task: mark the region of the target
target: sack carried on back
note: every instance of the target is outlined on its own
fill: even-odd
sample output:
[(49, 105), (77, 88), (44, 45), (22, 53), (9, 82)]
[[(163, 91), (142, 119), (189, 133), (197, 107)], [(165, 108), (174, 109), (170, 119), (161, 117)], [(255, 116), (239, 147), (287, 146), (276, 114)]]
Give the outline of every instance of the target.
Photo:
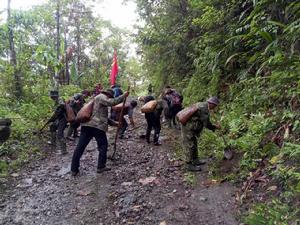
[[(113, 106), (112, 107), (113, 110), (119, 112), (122, 110), (123, 104), (124, 103), (120, 103), (120, 104)], [(125, 103), (124, 108), (124, 109), (128, 108), (130, 104), (129, 103)]]
[(86, 122), (88, 122), (91, 118), (93, 111), (94, 104), (94, 100), (92, 100), (86, 104), (81, 108), (76, 117), (76, 121), (81, 123)]
[(156, 100), (152, 100), (146, 103), (146, 104), (141, 107), (141, 112), (144, 113), (149, 113), (154, 111), (157, 105), (157, 101)]
[(67, 118), (66, 118), (68, 122), (73, 122), (76, 118), (75, 114), (72, 108), (69, 104), (70, 103), (66, 103), (65, 106)]
[(199, 108), (195, 105), (193, 105), (189, 107), (182, 110), (176, 114), (176, 116), (178, 120), (181, 124), (185, 125), (190, 118), (198, 109)]

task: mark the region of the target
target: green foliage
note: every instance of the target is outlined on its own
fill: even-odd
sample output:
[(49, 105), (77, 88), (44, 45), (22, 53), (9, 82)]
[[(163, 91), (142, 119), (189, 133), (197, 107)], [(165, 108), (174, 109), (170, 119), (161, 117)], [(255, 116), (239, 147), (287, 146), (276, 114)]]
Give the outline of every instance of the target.
[(193, 186), (196, 185), (196, 180), (197, 182), (195, 174), (190, 172), (189, 173), (185, 173), (184, 176), (185, 183), (186, 181), (188, 184)]
[[(145, 27), (140, 28), (140, 34), (138, 38), (141, 48), (142, 55), (145, 60), (144, 69), (158, 89), (169, 83), (183, 93), (185, 107), (199, 101), (204, 101), (210, 96), (216, 95), (221, 98), (220, 112), (221, 116), (212, 118), (213, 122), (221, 121), (222, 133), (227, 141), (242, 157), (239, 163), (239, 172), (235, 177), (242, 180), (248, 175), (250, 171), (255, 170), (263, 158), (275, 161), (270, 166), (271, 176), (275, 179), (280, 181), (287, 190), (299, 190), (299, 178), (298, 174), (299, 162), (298, 155), (300, 135), (299, 127), (300, 82), (300, 58), (299, 43), (300, 25), (299, 2), (292, 0), (280, 0), (276, 1), (266, 0), (257, 1), (245, 0), (219, 1), (221, 0), (162, 1), (152, 4), (145, 0), (137, 0), (140, 15), (145, 22)], [(204, 156), (212, 156), (216, 158), (215, 168), (222, 159), (225, 145), (220, 135), (208, 131), (204, 131), (199, 141), (199, 155)], [(267, 207), (263, 205), (257, 208), (258, 216), (257, 223), (253, 222), (250, 224), (284, 224), (284, 218), (292, 218), (292, 214), (275, 205), (272, 209), (275, 213), (273, 218)], [(283, 217), (276, 215), (277, 209)]]
[(297, 218), (298, 212), (299, 214), (299, 209), (292, 208), (288, 205), (276, 200), (274, 200), (266, 204), (257, 204), (253, 210), (250, 213), (245, 220), (245, 223), (251, 225), (273, 225), (277, 224), (279, 225), (298, 224), (300, 221), (298, 216)]
[[(83, 0), (62, 0), (59, 10), (60, 16), (59, 26), (60, 32), (58, 46), (56, 46), (57, 38), (57, 23), (56, 18), (57, 2), (49, 1), (27, 10), (13, 10), (9, 21), (1, 21), (0, 27), (0, 118), (12, 118), (11, 137), (7, 142), (0, 146), (0, 159), (4, 158), (3, 164), (0, 165), (0, 174), (24, 161), (36, 150), (36, 143), (31, 143), (35, 138), (33, 132), (41, 128), (53, 112), (53, 102), (49, 97), (49, 90), (58, 89), (61, 97), (67, 100), (75, 94), (85, 89), (93, 91), (96, 84), (100, 83), (105, 87), (109, 86), (109, 78), (114, 48), (118, 50), (118, 57), (119, 71), (118, 82), (122, 84), (126, 82), (126, 77), (137, 76), (136, 82), (141, 79), (142, 73), (138, 64), (132, 70), (132, 63), (134, 59), (129, 60), (127, 56), (131, 37), (128, 31), (113, 26), (110, 22), (94, 16), (91, 6)], [(13, 31), (17, 65), (15, 67), (10, 63), (8, 26), (8, 22)], [(22, 95), (20, 99), (15, 98), (17, 92), (15, 78), (15, 70), (21, 77)], [(66, 55), (71, 46), (74, 54)], [(70, 77), (68, 77), (67, 66), (69, 67)], [(8, 164), (5, 162), (13, 162)]]

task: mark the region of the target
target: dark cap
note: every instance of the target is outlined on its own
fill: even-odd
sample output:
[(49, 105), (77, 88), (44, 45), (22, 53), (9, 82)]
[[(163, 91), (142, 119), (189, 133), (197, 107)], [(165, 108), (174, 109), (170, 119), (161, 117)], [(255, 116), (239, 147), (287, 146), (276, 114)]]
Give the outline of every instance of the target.
[(215, 97), (211, 97), (206, 101), (209, 103), (216, 105), (216, 106), (220, 104), (220, 102), (218, 98), (214, 96)]
[(75, 99), (73, 100), (80, 100), (82, 98), (82, 94), (78, 93), (76, 94), (75, 94), (73, 98)]
[(59, 95), (58, 91), (56, 90), (51, 90), (49, 94), (51, 98), (52, 97), (58, 97)]
[(136, 100), (132, 100), (130, 103), (130, 104), (134, 109), (137, 105), (137, 101)]
[(114, 96), (114, 91), (111, 89), (107, 89), (103, 91), (100, 92), (106, 95), (110, 98), (113, 98)]

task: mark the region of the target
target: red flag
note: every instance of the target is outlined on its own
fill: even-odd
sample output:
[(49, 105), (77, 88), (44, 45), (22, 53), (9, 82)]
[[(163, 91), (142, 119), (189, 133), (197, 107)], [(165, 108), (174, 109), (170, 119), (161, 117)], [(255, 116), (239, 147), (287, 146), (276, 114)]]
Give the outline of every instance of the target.
[(110, 81), (111, 85), (115, 85), (116, 78), (117, 78), (118, 71), (117, 56), (116, 50), (114, 50), (114, 55), (113, 59), (112, 68), (110, 76)]

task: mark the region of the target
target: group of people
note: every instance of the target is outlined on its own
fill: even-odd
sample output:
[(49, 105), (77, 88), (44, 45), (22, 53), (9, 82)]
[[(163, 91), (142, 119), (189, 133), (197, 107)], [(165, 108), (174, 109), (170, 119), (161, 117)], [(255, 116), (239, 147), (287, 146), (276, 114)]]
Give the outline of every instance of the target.
[(66, 138), (64, 134), (68, 123), (68, 119), (66, 107), (68, 105), (73, 112), (75, 116), (83, 106), (85, 102), (85, 98), (88, 97), (85, 92), (75, 94), (70, 100), (66, 101), (59, 97), (58, 91), (50, 91), (50, 96), (54, 103), (53, 110), (54, 112), (46, 124), (49, 124), (50, 136), (51, 140), (48, 142), (52, 147), (56, 147), (57, 143), (62, 155), (67, 153), (66, 146), (66, 139), (73, 140), (73, 138), (78, 137), (77, 131), (80, 124), (75, 120), (69, 121), (69, 126)]
[[(81, 126), (80, 134), (78, 142), (73, 154), (71, 166), (71, 172), (74, 177), (79, 173), (80, 159), (86, 147), (93, 137), (96, 139), (99, 154), (98, 158), (97, 173), (101, 173), (111, 169), (106, 167), (108, 143), (106, 133), (111, 122), (120, 120), (121, 124), (118, 135), (122, 139), (128, 127), (125, 115), (128, 115), (131, 127), (135, 127), (135, 123), (133, 117), (134, 108), (138, 105), (138, 101), (132, 100), (123, 107), (122, 114), (117, 106), (125, 100), (129, 95), (128, 91), (124, 93), (118, 85), (114, 85), (111, 89), (101, 90), (93, 97), (93, 109), (90, 119), (86, 122), (80, 123), (75, 120), (69, 122), (69, 126), (66, 137), (70, 140), (78, 136), (77, 129)], [(219, 125), (213, 125), (210, 121), (209, 117), (211, 112), (219, 105), (219, 100), (215, 97), (211, 97), (205, 102), (196, 103), (197, 110), (188, 120), (186, 124), (181, 124), (182, 143), (186, 154), (186, 169), (190, 171), (201, 171), (200, 165), (206, 162), (199, 160), (198, 154), (197, 140), (203, 128), (207, 128), (213, 131), (219, 127)], [(150, 137), (153, 129), (154, 133), (153, 141), (154, 145), (160, 145), (159, 137), (161, 129), (161, 116), (163, 112), (168, 122), (169, 126), (176, 125), (176, 114), (183, 109), (182, 105), (183, 97), (174, 89), (167, 85), (160, 98), (156, 100), (155, 108), (150, 112), (145, 112), (145, 117), (147, 124), (146, 132), (144, 136), (147, 143), (151, 143)], [(84, 105), (86, 96), (85, 92), (75, 94), (70, 100), (66, 102), (59, 98), (57, 91), (51, 91), (50, 96), (55, 102), (55, 109), (53, 115), (49, 120), (50, 126), (51, 140), (50, 144), (55, 145), (58, 138), (58, 146), (63, 154), (67, 153), (66, 146), (66, 141), (64, 135), (64, 131), (68, 124), (66, 105), (70, 106), (76, 115)], [(156, 99), (149, 90), (148, 96), (139, 97), (138, 100), (143, 104), (145, 104)]]

